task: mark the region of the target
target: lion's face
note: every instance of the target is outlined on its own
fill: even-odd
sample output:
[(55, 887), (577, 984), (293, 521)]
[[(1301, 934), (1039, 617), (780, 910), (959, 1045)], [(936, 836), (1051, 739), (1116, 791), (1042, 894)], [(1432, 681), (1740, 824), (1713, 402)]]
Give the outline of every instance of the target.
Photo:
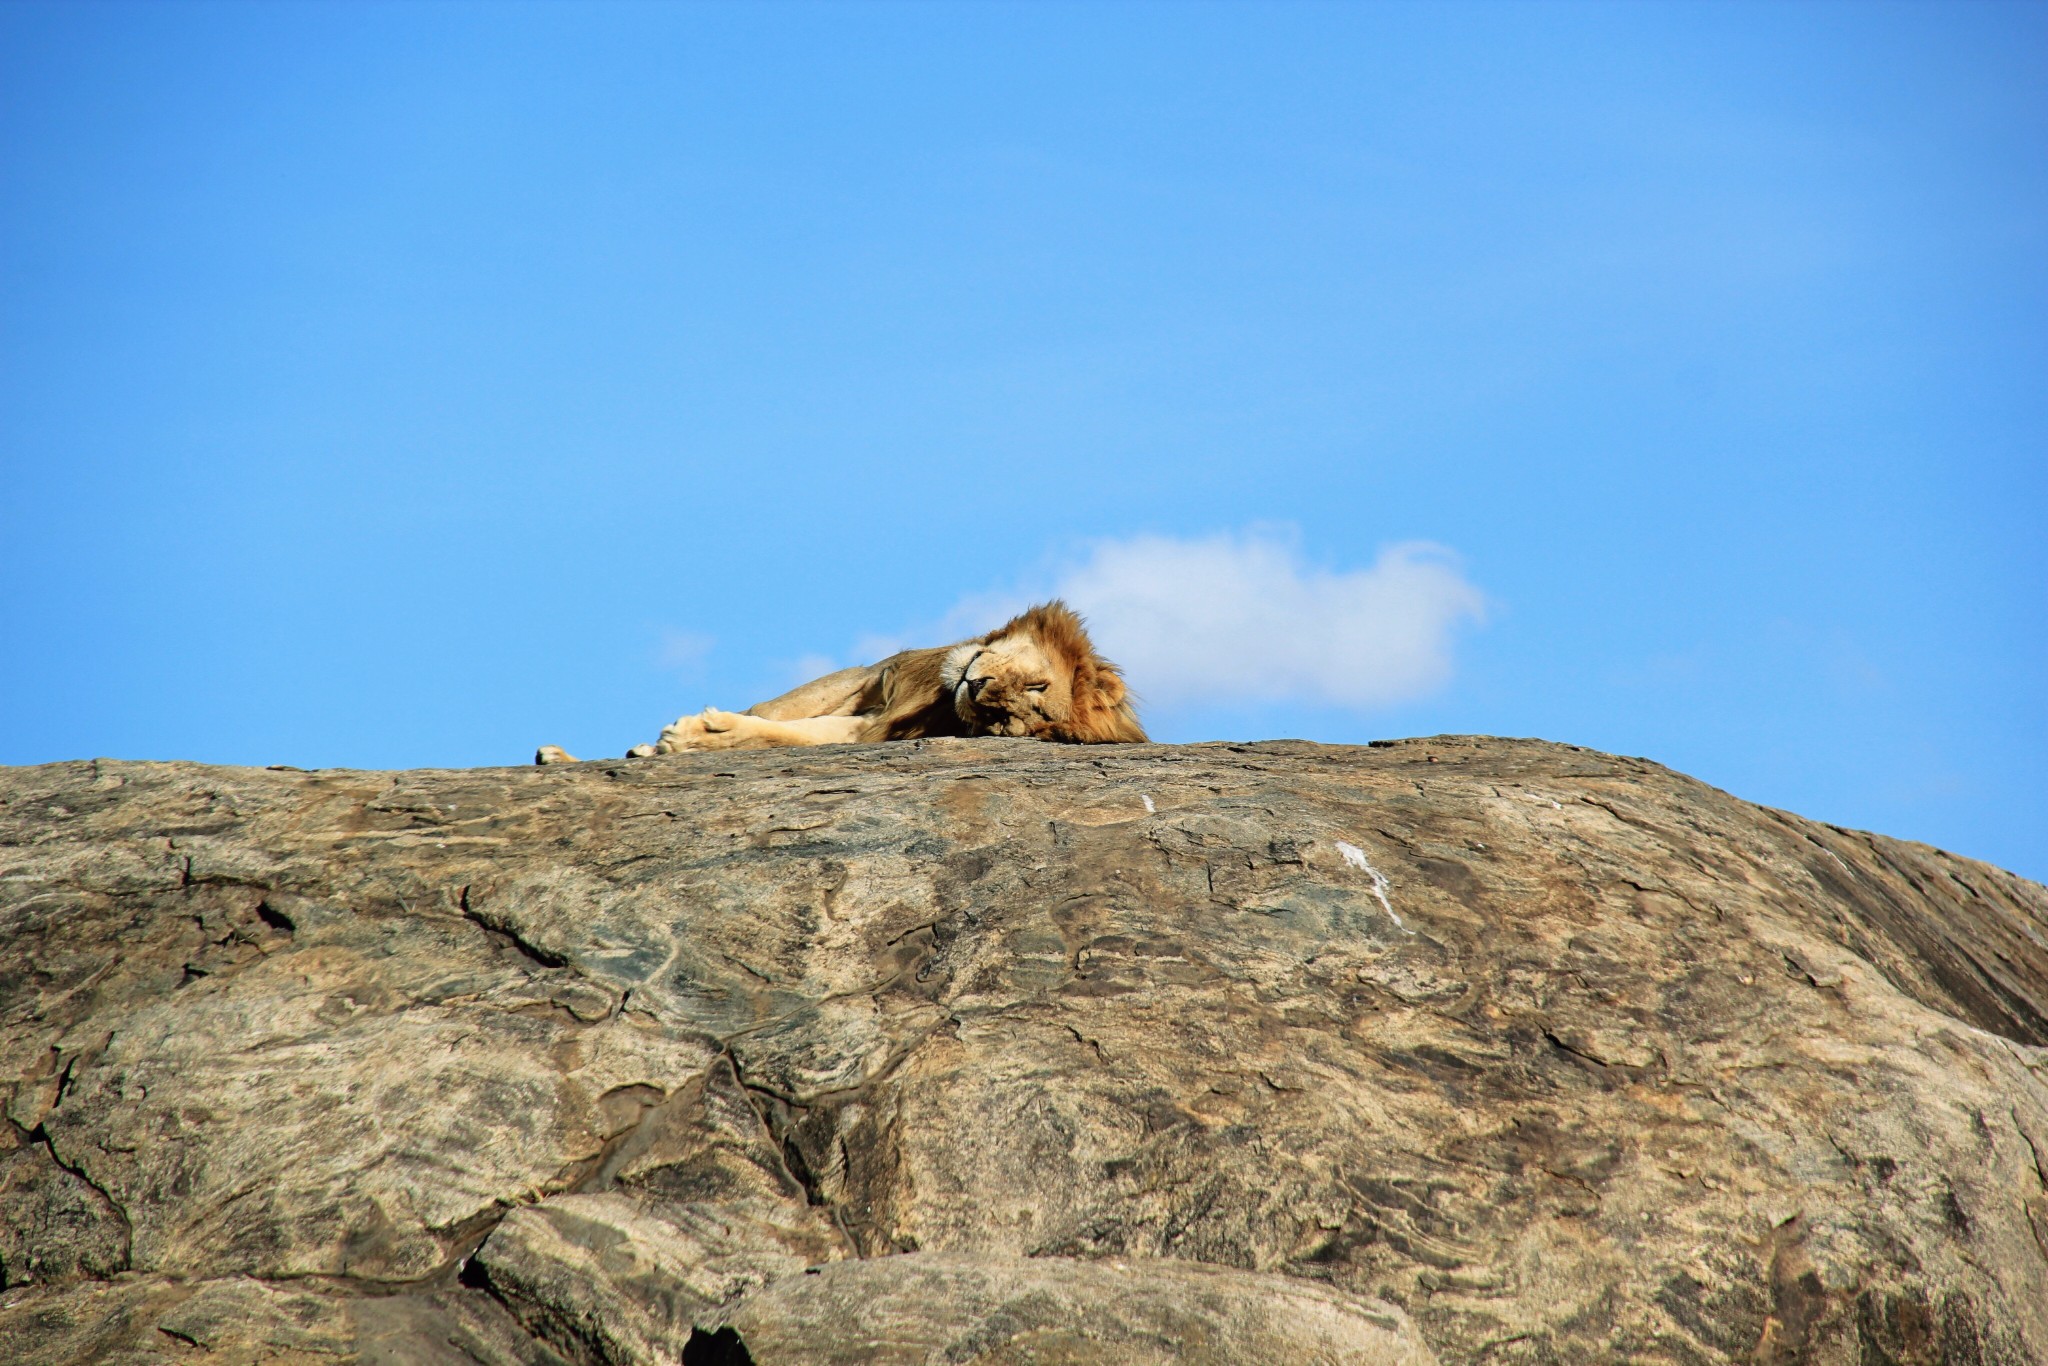
[(948, 655), (941, 678), (949, 684), (955, 713), (973, 734), (1041, 738), (1072, 716), (1073, 671), (1060, 668), (1037, 642), (1027, 636), (1009, 636), (985, 644), (972, 642), (955, 647)]
[(944, 660), (940, 680), (950, 694), (953, 711), (972, 734), (1090, 742), (1114, 740), (1142, 742), (1146, 738), (1131, 709), (1122, 680), (1114, 667), (1096, 655), (1077, 617), (1060, 602), (1030, 610), (989, 636), (953, 647)]

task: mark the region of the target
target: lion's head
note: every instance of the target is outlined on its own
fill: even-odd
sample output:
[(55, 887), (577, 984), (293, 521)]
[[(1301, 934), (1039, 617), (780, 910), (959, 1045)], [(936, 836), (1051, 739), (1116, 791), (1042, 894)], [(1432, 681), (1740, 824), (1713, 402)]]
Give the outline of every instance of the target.
[(1032, 608), (986, 636), (951, 647), (939, 675), (956, 714), (972, 734), (1024, 737), (1077, 743), (1144, 742), (1148, 739), (1136, 716), (1119, 670), (1096, 653), (1079, 616), (1058, 600)]

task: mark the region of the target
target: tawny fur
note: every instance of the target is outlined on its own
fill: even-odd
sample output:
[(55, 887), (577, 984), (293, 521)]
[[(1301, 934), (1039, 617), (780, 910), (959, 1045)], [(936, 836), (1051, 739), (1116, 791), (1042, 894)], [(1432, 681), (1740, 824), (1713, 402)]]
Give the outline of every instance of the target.
[[(1096, 653), (1079, 616), (1058, 600), (1033, 607), (986, 635), (952, 645), (901, 652), (873, 665), (837, 671), (738, 714), (710, 709), (667, 726), (656, 745), (635, 746), (631, 756), (706, 750), (888, 741), (940, 736), (1005, 735), (1071, 743), (1134, 743), (1147, 741), (1119, 669)], [(536, 763), (573, 762), (573, 755), (547, 745), (536, 754)]]

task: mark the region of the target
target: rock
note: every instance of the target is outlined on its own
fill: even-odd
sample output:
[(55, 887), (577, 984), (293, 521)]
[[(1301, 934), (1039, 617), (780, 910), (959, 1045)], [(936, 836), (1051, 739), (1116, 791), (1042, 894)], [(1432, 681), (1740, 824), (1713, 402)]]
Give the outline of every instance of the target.
[(0, 772), (0, 1360), (30, 1362), (954, 1363), (1731, 1361), (2019, 1366), (2048, 1361), (2048, 890), (1981, 863), (1752, 806), (1648, 763), (1536, 742), (1448, 737), (1364, 748), (1277, 744), (1076, 748), (1009, 740), (941, 741), (456, 772), (287, 772), (99, 761)]
[(925, 1362), (1058, 1363), (1074, 1366), (1233, 1366), (1249, 1362), (1298, 1363), (1302, 1366), (1424, 1366), (1434, 1360), (1400, 1310), (1296, 1278), (1239, 1271), (1193, 1262), (974, 1257), (924, 1253), (838, 1263), (784, 1279), (738, 1301), (724, 1324), (757, 1360), (813, 1362), (831, 1366), (918, 1366)]

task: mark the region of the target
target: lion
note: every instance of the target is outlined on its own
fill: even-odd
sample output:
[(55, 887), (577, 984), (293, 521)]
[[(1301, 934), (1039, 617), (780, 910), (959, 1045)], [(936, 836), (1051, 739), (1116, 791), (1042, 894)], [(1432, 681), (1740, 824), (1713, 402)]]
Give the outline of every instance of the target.
[[(634, 746), (627, 758), (699, 751), (890, 741), (946, 736), (1010, 736), (1069, 743), (1143, 743), (1148, 740), (1119, 669), (1096, 652), (1080, 617), (1059, 599), (1030, 608), (988, 634), (952, 645), (904, 651), (872, 665), (839, 670), (739, 713), (710, 708), (665, 727), (656, 744)], [(538, 765), (576, 761), (557, 746), (542, 746), (535, 755)]]

